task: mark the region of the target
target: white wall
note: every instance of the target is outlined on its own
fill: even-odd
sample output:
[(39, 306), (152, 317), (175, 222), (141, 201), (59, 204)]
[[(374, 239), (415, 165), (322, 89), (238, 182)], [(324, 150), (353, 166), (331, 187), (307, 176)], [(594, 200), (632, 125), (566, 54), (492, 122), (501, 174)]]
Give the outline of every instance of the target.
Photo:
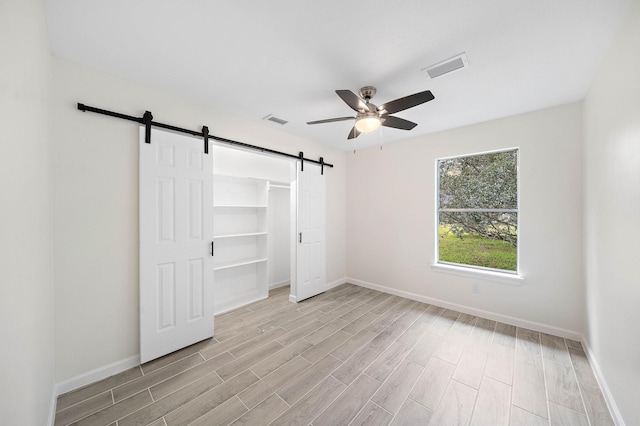
[(328, 251), (327, 277), (329, 281), (342, 279), (345, 275), (345, 191), (345, 153), (328, 149), (268, 127), (251, 123), (162, 92), (59, 59), (54, 59), (53, 67), (54, 169), (54, 186), (56, 193), (54, 213), (55, 228), (56, 348), (56, 380), (61, 383), (81, 376), (114, 363), (116, 367), (135, 361), (138, 351), (138, 128), (135, 123), (76, 110), (76, 102), (138, 116), (148, 109), (154, 114), (154, 120), (196, 130), (207, 124), (211, 134), (296, 154), (301, 150), (310, 158), (323, 157), (337, 166), (326, 173), (328, 185)]
[[(426, 298), (431, 298), (498, 315), (510, 317), (502, 320), (522, 320), (537, 323), (556, 333), (575, 337), (582, 332), (584, 295), (582, 277), (582, 223), (581, 102), (429, 135), (361, 151), (348, 154), (348, 232), (347, 245), (349, 278)], [(520, 222), (519, 237), (520, 269), (525, 278), (522, 286), (516, 286), (434, 272), (430, 267), (435, 261), (435, 159), (442, 157), (480, 152), (511, 147), (520, 147)], [(479, 295), (472, 292), (472, 284), (478, 285)]]
[(284, 188), (272, 187), (269, 192), (268, 225), (268, 252), (269, 284), (270, 288), (285, 285), (290, 283), (291, 273), (290, 267), (291, 263), (291, 244), (290, 237), (291, 215), (290, 192), (289, 188)]
[(640, 274), (638, 269), (640, 228), (640, 2), (635, 0), (585, 100), (585, 149), (584, 163), (585, 179), (584, 220), (587, 302), (587, 343), (612, 395), (615, 399), (618, 410), (627, 425), (640, 425)]
[(54, 391), (54, 310), (52, 249), (51, 158), (50, 115), (51, 59), (42, 2), (38, 0), (10, 0), (0, 2), (0, 263), (0, 377), (0, 423), (10, 425), (42, 425), (51, 420)]

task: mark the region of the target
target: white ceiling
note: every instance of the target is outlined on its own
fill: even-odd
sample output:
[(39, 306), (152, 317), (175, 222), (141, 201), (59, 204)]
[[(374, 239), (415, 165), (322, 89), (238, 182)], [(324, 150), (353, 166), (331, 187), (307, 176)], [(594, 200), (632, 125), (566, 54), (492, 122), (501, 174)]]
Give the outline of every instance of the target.
[[(181, 0), (44, 0), (53, 55), (80, 63), (339, 149), (347, 150), (386, 143), (424, 134), (583, 99), (631, 0), (407, 0), (403, 1), (307, 0)], [(420, 91), (432, 90), (435, 100), (394, 115), (419, 123), (412, 131), (384, 128), (375, 133), (365, 134), (350, 142), (346, 138), (352, 125), (351, 121), (308, 126), (308, 121), (356, 114), (334, 93), (335, 89), (349, 89), (356, 93), (361, 86), (374, 85), (379, 89), (373, 102), (379, 104)], [(431, 80), (419, 70), (465, 51), (470, 63), (469, 68)], [(290, 122), (284, 126), (261, 120), (270, 113)], [(149, 107), (140, 99), (140, 110)], [(171, 122), (170, 117), (157, 120)]]

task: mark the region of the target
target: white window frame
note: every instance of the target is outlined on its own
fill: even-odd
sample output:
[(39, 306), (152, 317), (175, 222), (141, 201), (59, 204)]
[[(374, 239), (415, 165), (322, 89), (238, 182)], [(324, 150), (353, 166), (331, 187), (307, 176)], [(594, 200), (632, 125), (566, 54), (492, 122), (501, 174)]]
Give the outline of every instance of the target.
[[(524, 278), (520, 272), (520, 227), (521, 223), (520, 206), (520, 195), (521, 191), (520, 182), (520, 147), (511, 147), (507, 148), (438, 158), (435, 161), (435, 172), (436, 176), (435, 183), (435, 260), (431, 267), (435, 272), (441, 272), (466, 277), (499, 282), (516, 285), (521, 285)], [(511, 212), (517, 214), (518, 239), (516, 258), (516, 271), (497, 269), (473, 265), (469, 265), (443, 261), (439, 260), (439, 216), (441, 211), (456, 212)], [(490, 154), (494, 154), (509, 151), (517, 151), (517, 208), (513, 209), (486, 209), (482, 208), (464, 209), (440, 209), (440, 185), (439, 162), (459, 158), (464, 158)]]

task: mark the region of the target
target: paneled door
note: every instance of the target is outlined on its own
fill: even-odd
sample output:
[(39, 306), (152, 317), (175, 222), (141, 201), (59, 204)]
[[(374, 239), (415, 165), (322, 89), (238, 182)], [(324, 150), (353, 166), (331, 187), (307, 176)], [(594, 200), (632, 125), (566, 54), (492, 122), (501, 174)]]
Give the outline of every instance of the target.
[(300, 301), (324, 292), (326, 288), (326, 240), (325, 220), (326, 212), (326, 187), (325, 176), (321, 174), (320, 166), (310, 163), (305, 163), (303, 172), (298, 163), (297, 176), (297, 233), (295, 301)]
[(213, 164), (211, 154), (204, 154), (203, 140), (152, 128), (151, 144), (145, 144), (145, 129), (141, 126), (139, 148), (139, 210), (140, 254), (140, 350), (141, 364), (213, 336), (213, 261), (212, 252), (213, 224)]

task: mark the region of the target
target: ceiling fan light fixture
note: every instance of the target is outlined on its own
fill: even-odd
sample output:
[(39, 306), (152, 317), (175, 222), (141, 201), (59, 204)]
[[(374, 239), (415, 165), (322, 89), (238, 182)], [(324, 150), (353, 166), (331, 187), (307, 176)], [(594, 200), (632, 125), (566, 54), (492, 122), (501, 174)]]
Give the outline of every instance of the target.
[(356, 119), (355, 128), (361, 133), (367, 133), (372, 132), (378, 129), (381, 125), (381, 121), (379, 117), (376, 113), (366, 113)]

